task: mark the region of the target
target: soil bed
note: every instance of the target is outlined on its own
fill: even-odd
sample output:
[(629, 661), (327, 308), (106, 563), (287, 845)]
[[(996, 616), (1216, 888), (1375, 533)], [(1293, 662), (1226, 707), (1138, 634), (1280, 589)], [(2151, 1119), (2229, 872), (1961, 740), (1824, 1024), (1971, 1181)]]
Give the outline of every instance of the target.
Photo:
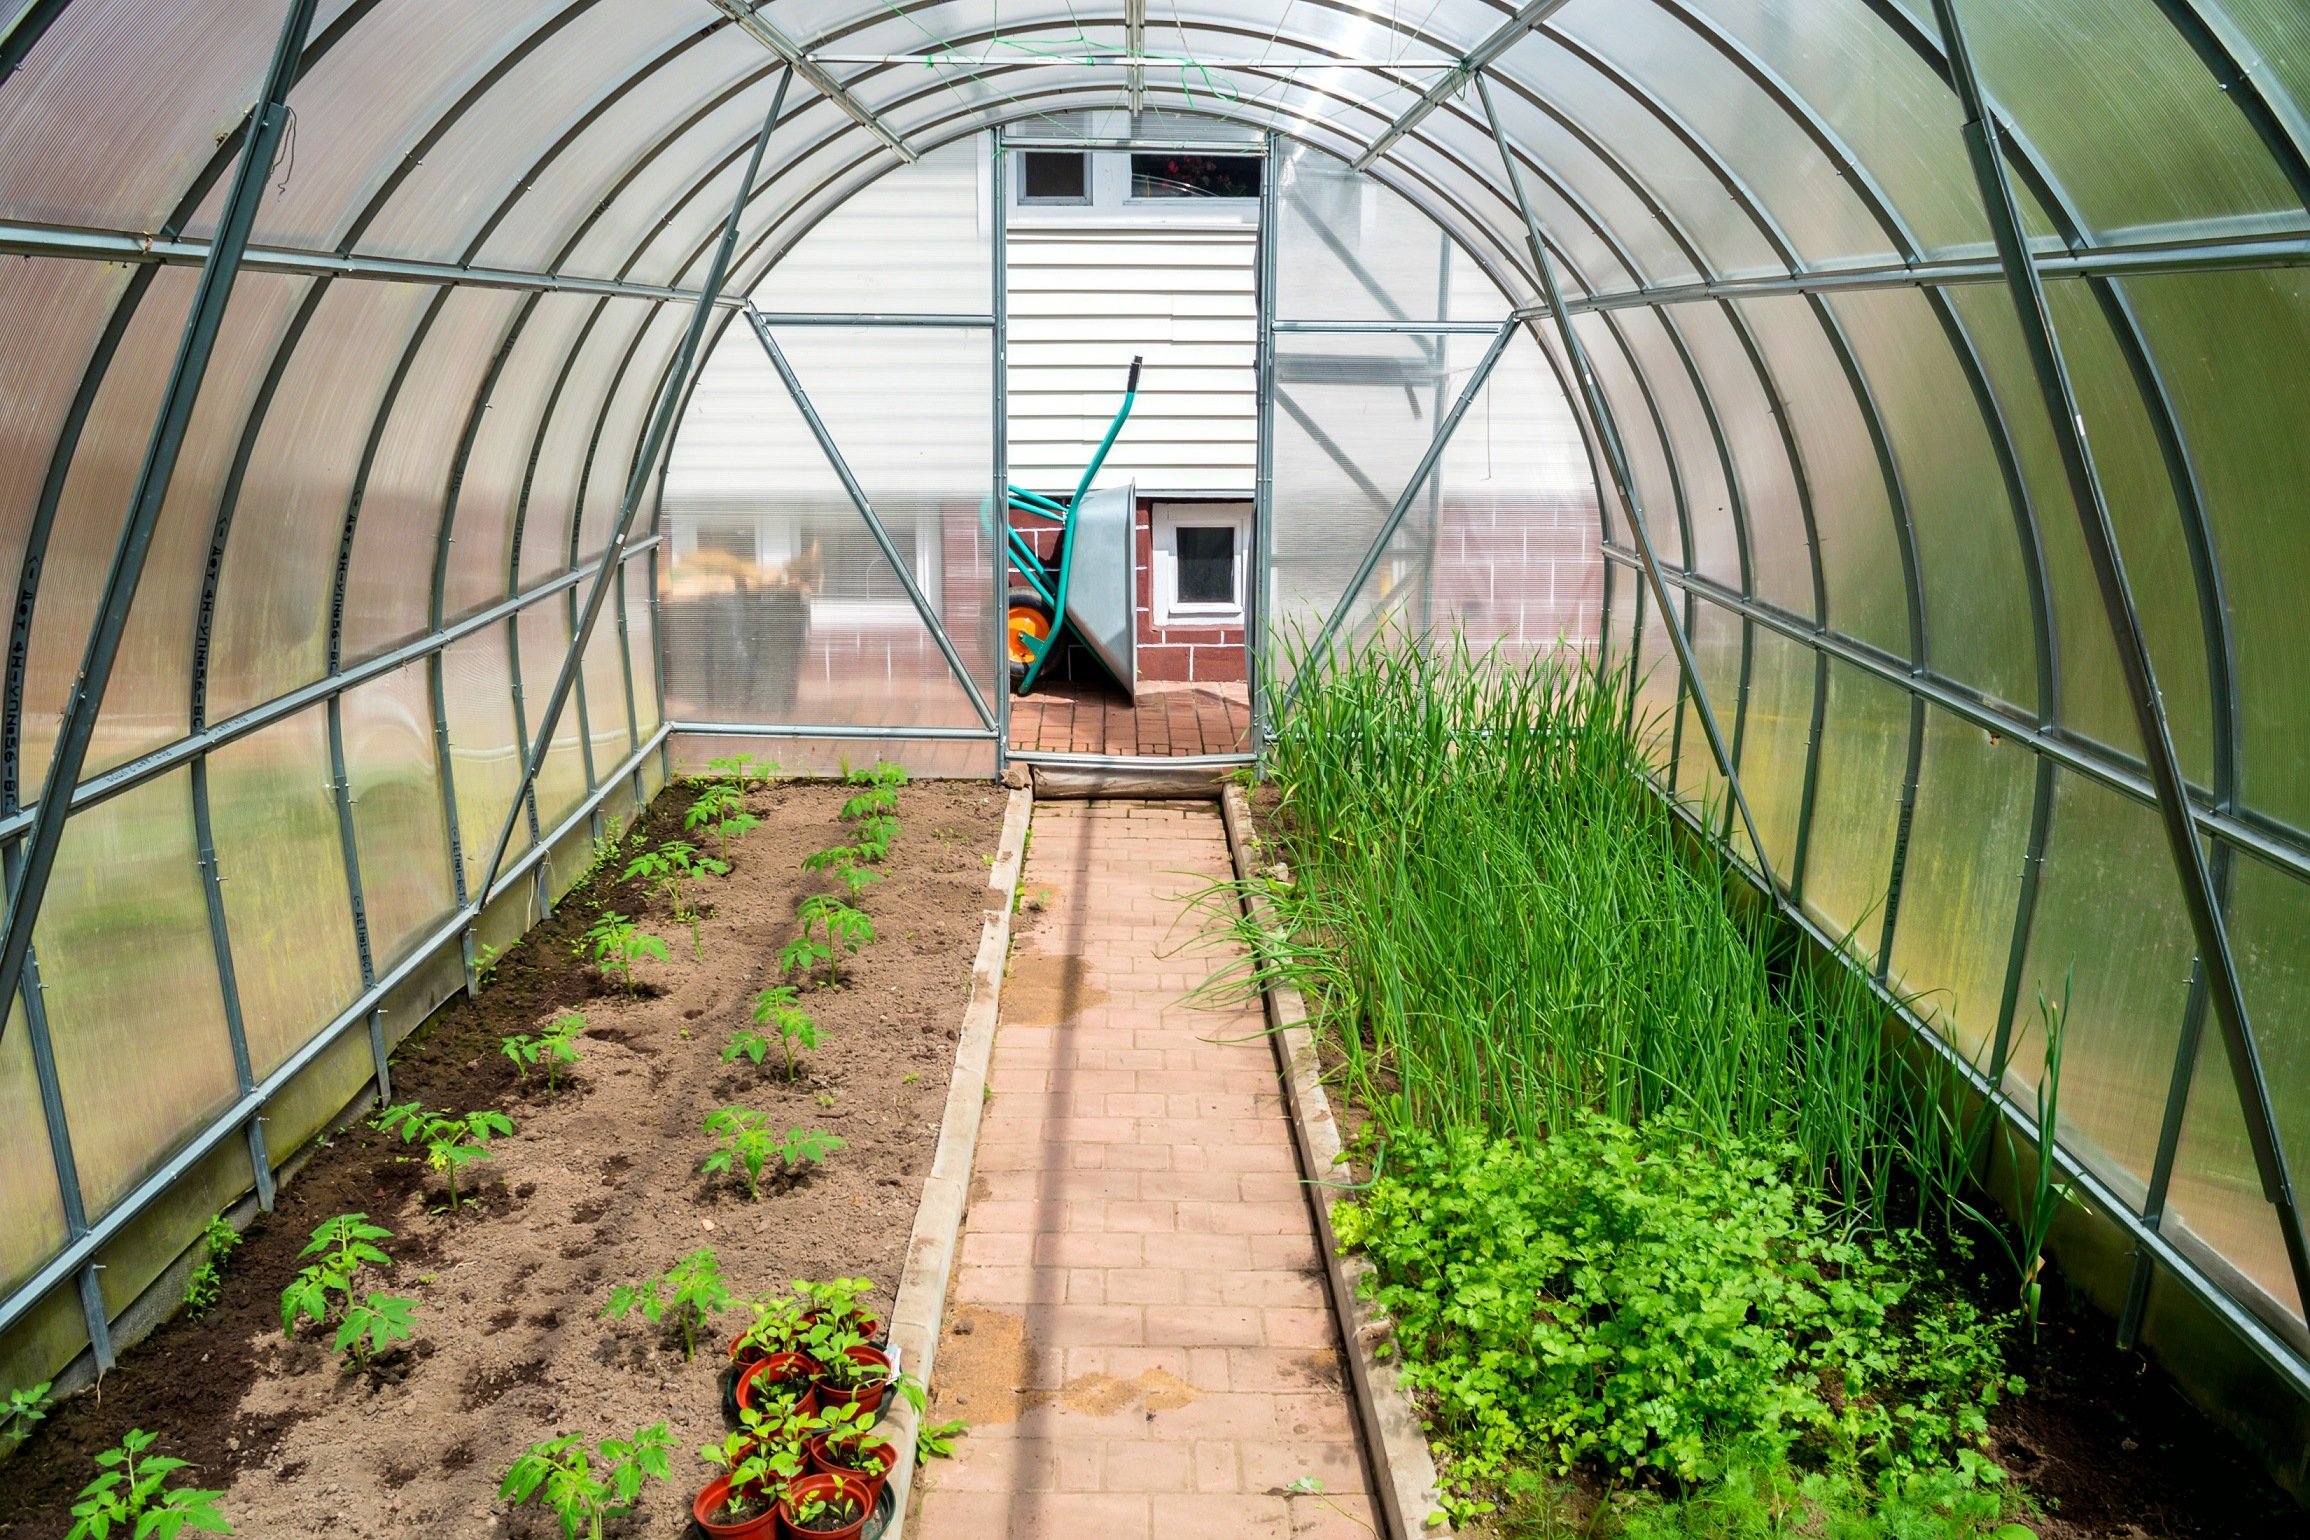
[[(2183, 1398), (2164, 1374), (2139, 1353), (2116, 1350), (2112, 1321), (2049, 1269), (2040, 1334), (2035, 1344), (2018, 1324), (2009, 1344), (2009, 1366), (2030, 1388), (1991, 1411), (1991, 1453), (2045, 1509), (2026, 1521), (2042, 1540), (2310, 1540), (2310, 1514), (2271, 1481), (2257, 1457)], [(1345, 1087), (1345, 1062), (1329, 1033), (1317, 1033), (1316, 1048), (1326, 1089), (1350, 1149), (1355, 1148), (1372, 1114)], [(1288, 826), (1277, 817), (1277, 791), (1264, 783), (1248, 796), (1254, 827), (1267, 855), (1292, 856)], [(1591, 1472), (1575, 1471), (1574, 1521), (1584, 1524), (1609, 1488)], [(1983, 1309), (2004, 1314), (2014, 1308), (2010, 1289), (1982, 1274), (1970, 1292)], [(1369, 1181), (1373, 1171), (1361, 1159), (1350, 1162), (1353, 1182)], [(1951, 1277), (1974, 1275), (1952, 1264)], [(1994, 1252), (1984, 1239), (1975, 1254)]]
[[(633, 842), (505, 957), (482, 995), (449, 1004), (396, 1052), (394, 1098), (457, 1111), (497, 1106), (519, 1126), (460, 1182), (481, 1200), (453, 1219), (440, 1213), (443, 1185), (404, 1146), (355, 1122), (319, 1152), (228, 1262), (221, 1305), (203, 1322), (174, 1321), (127, 1354), (99, 1389), (61, 1405), (8, 1465), (0, 1535), (59, 1538), (96, 1455), (134, 1426), (159, 1434), (157, 1450), (192, 1461), (187, 1483), (227, 1489), (222, 1508), (239, 1533), (256, 1536), (559, 1534), (542, 1506), (509, 1513), (494, 1495), (508, 1461), (533, 1441), (566, 1432), (621, 1436), (663, 1419), (673, 1430), (673, 1480), (651, 1485), (619, 1536), (687, 1534), (690, 1496), (710, 1473), (694, 1452), (722, 1432), (716, 1378), (728, 1329), (684, 1363), (678, 1339), (639, 1320), (600, 1320), (610, 1287), (656, 1274), (701, 1245), (715, 1249), (728, 1285), (742, 1297), (781, 1289), (790, 1279), (869, 1276), (887, 1316), (941, 1116), (1005, 799), (990, 785), (926, 782), (900, 790), (901, 833), (864, 898), (879, 939), (846, 964), (843, 987), (801, 993), (823, 1036), (789, 1086), (775, 1048), (762, 1068), (719, 1058), (758, 990), (778, 980), (774, 952), (794, 935), (797, 899), (836, 885), (800, 868), (803, 855), (845, 841), (836, 811), (854, 788), (801, 782), (754, 792), (747, 801), (763, 825), (731, 846), (732, 875), (704, 883), (703, 961), (663, 901), (617, 878)], [(391, 1228), (394, 1267), (362, 1285), (418, 1298), (417, 1339), (366, 1376), (342, 1368), (313, 1327), (285, 1342), (277, 1303), (313, 1227), (353, 1210)], [(768, 1113), (776, 1128), (824, 1129), (847, 1142), (820, 1167), (749, 1202), (741, 1185), (699, 1176), (705, 1115), (731, 1103)], [(572, 960), (573, 946), (602, 907), (632, 916), (668, 943), (669, 961), (639, 965), (644, 991), (631, 999)], [(553, 1096), (519, 1078), (499, 1044), (574, 1009), (587, 1016), (582, 1059)], [(661, 795), (638, 828), (649, 843), (678, 838), (692, 791), (679, 784)]]

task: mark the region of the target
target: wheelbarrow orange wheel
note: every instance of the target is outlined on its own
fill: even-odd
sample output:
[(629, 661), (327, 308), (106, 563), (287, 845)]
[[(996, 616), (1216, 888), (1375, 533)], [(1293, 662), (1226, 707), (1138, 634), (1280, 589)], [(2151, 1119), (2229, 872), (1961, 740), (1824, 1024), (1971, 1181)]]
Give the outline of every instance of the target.
[(1014, 590), (1009, 595), (1007, 609), (1007, 654), (1014, 683), (1023, 681), (1026, 672), (1034, 663), (1038, 651), (1050, 638), (1052, 630), (1052, 607), (1039, 595), (1030, 590)]

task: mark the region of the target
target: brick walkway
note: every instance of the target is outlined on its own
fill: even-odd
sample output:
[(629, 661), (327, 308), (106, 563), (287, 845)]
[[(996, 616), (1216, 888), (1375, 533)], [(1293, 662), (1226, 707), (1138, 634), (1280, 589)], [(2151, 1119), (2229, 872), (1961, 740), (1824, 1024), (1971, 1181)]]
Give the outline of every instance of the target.
[(1060, 682), (1011, 701), (1011, 746), (1029, 751), (1164, 756), (1245, 753), (1248, 744), (1249, 716), (1247, 687), (1241, 684), (1186, 685), (1142, 683), (1135, 705), (1112, 687)]
[[(1197, 928), (1177, 900), (1227, 873), (1226, 837), (1215, 806), (1101, 801), (1037, 805), (1022, 892), (1028, 915), (1003, 992), (988, 1104), (939, 1362), (932, 1417), (969, 1420), (953, 1460), (930, 1463), (912, 1536), (932, 1540), (1064, 1536), (1101, 1540), (1372, 1538), (1366, 1479), (1270, 1049), (1256, 1009), (1200, 1010), (1179, 1001), (1208, 975), (1215, 954), (1185, 946)], [(1288, 1491), (1311, 1477), (1322, 1495)]]

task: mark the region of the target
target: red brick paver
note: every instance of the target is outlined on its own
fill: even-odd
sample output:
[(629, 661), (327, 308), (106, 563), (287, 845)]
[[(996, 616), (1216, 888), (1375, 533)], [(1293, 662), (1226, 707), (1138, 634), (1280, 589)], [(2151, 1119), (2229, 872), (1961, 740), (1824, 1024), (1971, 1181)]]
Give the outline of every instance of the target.
[(1371, 1538), (1373, 1517), (1337, 1346), (1268, 1043), (1256, 1007), (1207, 1010), (1181, 1002), (1221, 958), (1192, 942), (1202, 926), (1181, 899), (1227, 874), (1228, 854), (1216, 807), (1101, 801), (1037, 805), (1022, 892), (1031, 911), (1006, 980), (971, 1196), (942, 1345), (933, 1417), (970, 1420), (954, 1458), (926, 1468), (913, 1534), (931, 1540), (1069, 1535), (1104, 1540)]
[(1136, 704), (1110, 687), (1061, 681), (1011, 702), (1011, 742), (1014, 749), (1042, 752), (1161, 756), (1165, 757), (1246, 752), (1249, 732), (1248, 691), (1243, 684), (1141, 684)]

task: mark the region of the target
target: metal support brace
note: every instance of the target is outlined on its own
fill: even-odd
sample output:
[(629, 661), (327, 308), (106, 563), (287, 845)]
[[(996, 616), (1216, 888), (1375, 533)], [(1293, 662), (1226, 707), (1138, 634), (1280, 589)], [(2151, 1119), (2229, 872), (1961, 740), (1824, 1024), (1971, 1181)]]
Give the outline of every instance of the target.
[[(1465, 412), (1485, 385), (1518, 325), (1510, 320), (1499, 325), (1492, 341), (1449, 410), (1438, 423), (1430, 443), (1380, 525), (1354, 573), (1307, 653), (1308, 664), (1325, 655), (1409, 510), (1433, 474)], [(1287, 709), (1295, 696), (1300, 675), (1296, 674), (1280, 705)]]
[(789, 64), (789, 73), (798, 73), (815, 89), (907, 163), (918, 161), (920, 153), (869, 109), (858, 101), (801, 47), (760, 13), (768, 7), (765, 0), (708, 0), (718, 10), (731, 19), (739, 28)]
[(285, 101), (319, 0), (292, 0), (253, 117), (254, 126), (219, 218), (219, 234), (204, 264), (87, 644), (76, 684), (63, 716), (43, 793), (0, 930), (0, 1000), (12, 998), (19, 988), (38, 915), (61, 843), (72, 797), (96, 730), (98, 718), (190, 419), (216, 343), (269, 170), (289, 116)]
[(1555, 320), (1566, 361), (1575, 376), (1634, 535), (1646, 580), (1657, 604), (1710, 749), (1745, 828), (1756, 865), (1770, 892), (1776, 888), (1769, 857), (1701, 679), (1686, 631), (1662, 577), (1627, 454), (1610, 407), (1572, 325), (1535, 212), (1530, 204), (1517, 160), (1504, 133), (1485, 78), (1480, 72), (1474, 79), (1487, 122), (1501, 156), (1524, 226), (1544, 299)]
[(2129, 692), (2162, 823), (2193, 931), (2207, 998), (2224, 1038), (2240, 1107), (2266, 1200), (2275, 1207), (2299, 1299), (2310, 1302), (2310, 1254), (2213, 876), (2201, 842), (2106, 498), (2084, 431), (2083, 420), (2005, 170), (2001, 131), (1983, 93), (1953, 0), (1934, 0), (1934, 9), (1965, 115), (1964, 136), (2056, 443)]
[[(245, 1029), (245, 1022), (222, 887), (225, 880), (216, 856), (206, 756), (195, 760), (190, 769), (190, 788), (194, 817), (197, 854), (230, 1047), (239, 1095), (246, 1096), (255, 1084)], [(274, 1205), (273, 1177), (261, 1120), (252, 1117), (245, 1132), (260, 1209), (269, 1213)]]
[[(1007, 357), (1008, 346), (1007, 151), (1001, 128), (990, 131), (990, 181), (993, 225), (991, 235), (991, 370), (993, 452), (990, 537), (995, 679), (1008, 680), (1008, 601), (1010, 576)], [(1011, 691), (999, 684), (994, 702), (997, 777), (1007, 771), (1010, 752)]]
[(1255, 368), (1256, 431), (1252, 554), (1246, 637), (1247, 676), (1249, 680), (1250, 751), (1262, 755), (1271, 733), (1267, 694), (1274, 559), (1274, 410), (1277, 398), (1276, 325), (1281, 161), (1276, 133), (1266, 134), (1256, 241), (1255, 306), (1257, 321)]
[(1128, 110), (1132, 114), (1134, 131), (1145, 104), (1145, 74), (1146, 0), (1124, 0), (1125, 50), (1132, 62), (1127, 66), (1126, 91)]
[(891, 567), (987, 732), (996, 731), (996, 719), (907, 563), (903, 559), (768, 327), (750, 307), (745, 316), (840, 483)]
[(473, 892), (477, 905), (488, 903), (526, 799), (537, 777), (582, 662), (584, 652), (622, 559), (636, 513), (644, 500), (653, 470), (669, 434), (710, 315), (730, 266), (743, 217), (795, 72), (790, 69), (781, 74), (774, 98), (756, 139), (688, 327), (653, 412), (644, 441), (632, 467), (615, 528), (601, 556), (550, 697), (543, 707), (525, 762), (523, 779), (497, 838), (482, 881)]
[(1353, 171), (1364, 172), (1451, 96), (1461, 92), (1472, 78), (1480, 84), (1483, 70), (1562, 7), (1568, 0), (1530, 0), (1468, 53), (1460, 63), (1430, 86), (1412, 106), (1399, 115), (1352, 164)]

